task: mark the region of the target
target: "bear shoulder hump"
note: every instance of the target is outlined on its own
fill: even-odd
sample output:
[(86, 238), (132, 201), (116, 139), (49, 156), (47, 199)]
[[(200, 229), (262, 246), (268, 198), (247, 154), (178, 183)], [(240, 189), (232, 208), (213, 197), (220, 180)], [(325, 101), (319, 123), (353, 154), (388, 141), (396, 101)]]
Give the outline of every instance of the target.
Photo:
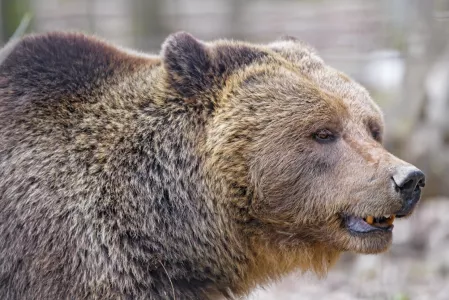
[(143, 68), (149, 68), (160, 63), (158, 58), (130, 53), (96, 38), (79, 33), (69, 33), (56, 32), (47, 34), (29, 35), (6, 46), (0, 52), (0, 100), (5, 94), (19, 96), (25, 94), (35, 96), (55, 99), (61, 96), (88, 94), (108, 82), (117, 82), (124, 76), (137, 72)]

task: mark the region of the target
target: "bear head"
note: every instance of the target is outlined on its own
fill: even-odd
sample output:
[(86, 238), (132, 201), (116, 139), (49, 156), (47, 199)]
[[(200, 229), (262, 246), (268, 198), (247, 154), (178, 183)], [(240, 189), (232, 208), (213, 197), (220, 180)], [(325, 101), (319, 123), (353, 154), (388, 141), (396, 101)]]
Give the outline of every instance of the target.
[(255, 45), (229, 41), (203, 42), (186, 33), (178, 33), (168, 38), (163, 47), (162, 58), (167, 74), (167, 81), (189, 105), (200, 105), (211, 111), (207, 124), (207, 135), (204, 146), (209, 172), (225, 185), (221, 188), (223, 205), (232, 211), (232, 217), (257, 241), (286, 251), (307, 245), (317, 248), (322, 245), (337, 252), (348, 251), (363, 253), (377, 253), (386, 250), (391, 243), (394, 218), (409, 216), (420, 197), (421, 188), (424, 184), (424, 175), (420, 170), (389, 153), (382, 145), (384, 133), (384, 123), (381, 111), (364, 88), (342, 73), (326, 65), (313, 49), (294, 38), (287, 37), (268, 45)]

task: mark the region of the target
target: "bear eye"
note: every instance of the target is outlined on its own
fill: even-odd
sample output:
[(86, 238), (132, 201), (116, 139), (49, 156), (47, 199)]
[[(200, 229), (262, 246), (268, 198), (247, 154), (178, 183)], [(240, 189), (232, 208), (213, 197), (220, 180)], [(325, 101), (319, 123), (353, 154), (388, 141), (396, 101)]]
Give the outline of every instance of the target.
[(314, 139), (319, 142), (321, 143), (325, 143), (333, 141), (336, 137), (330, 130), (326, 129), (320, 129), (322, 130), (318, 130), (314, 135)]
[(380, 130), (376, 129), (372, 129), (371, 132), (371, 136), (372, 134), (373, 139), (379, 142), (381, 142), (381, 135)]

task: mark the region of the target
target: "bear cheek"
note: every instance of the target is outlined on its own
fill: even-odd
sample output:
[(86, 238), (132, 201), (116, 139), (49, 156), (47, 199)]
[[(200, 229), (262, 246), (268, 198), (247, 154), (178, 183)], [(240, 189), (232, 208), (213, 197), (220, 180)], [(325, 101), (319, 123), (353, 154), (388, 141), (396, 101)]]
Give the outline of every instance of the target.
[(304, 152), (299, 155), (287, 155), (273, 159), (263, 159), (263, 163), (254, 174), (257, 198), (252, 204), (252, 208), (259, 217), (294, 223), (307, 217), (308, 219), (312, 213), (316, 222), (319, 214), (325, 218), (324, 212), (327, 211), (327, 202), (331, 203), (333, 199), (333, 195), (338, 189), (338, 185), (329, 183), (329, 180), (333, 178), (335, 182), (334, 164), (328, 162), (325, 157), (312, 152)]

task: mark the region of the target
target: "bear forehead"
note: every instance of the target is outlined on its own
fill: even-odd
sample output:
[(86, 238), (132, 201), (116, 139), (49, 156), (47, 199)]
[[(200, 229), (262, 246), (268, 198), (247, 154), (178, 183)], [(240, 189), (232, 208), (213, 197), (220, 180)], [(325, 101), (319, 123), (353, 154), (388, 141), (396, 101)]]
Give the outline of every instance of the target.
[(315, 71), (311, 73), (311, 78), (313, 78), (316, 85), (323, 90), (332, 94), (346, 105), (350, 114), (354, 117), (375, 119), (379, 122), (383, 122), (381, 110), (378, 106), (372, 99), (366, 89), (343, 74), (332, 68), (324, 65), (323, 68)]
[(285, 40), (276, 42), (268, 45), (269, 49), (274, 51), (296, 67), (298, 71), (314, 84), (318, 88), (324, 92), (333, 96), (336, 101), (340, 101), (346, 106), (348, 111), (353, 118), (366, 119), (370, 119), (383, 124), (383, 118), (382, 113), (379, 107), (372, 99), (366, 89), (343, 73), (326, 64), (313, 48), (307, 44), (294, 38), (288, 38)]
[[(364, 121), (369, 120), (373, 120), (380, 124), (383, 124), (383, 117), (380, 109), (370, 96), (366, 89), (343, 73), (326, 64), (316, 51), (316, 50), (306, 43), (292, 37), (284, 37), (279, 40), (269, 44), (259, 45), (239, 41), (221, 40), (205, 43), (214, 50), (212, 56), (218, 57), (215, 53), (224, 51), (233, 54), (234, 59), (241, 60), (241, 55), (245, 56), (252, 55), (261, 59), (255, 60), (257, 67), (249, 67), (256, 76), (265, 72), (271, 73), (267, 79), (267, 91), (271, 88), (275, 76), (286, 78), (285, 74), (289, 72), (278, 73), (282, 68), (278, 67), (284, 67), (291, 72), (292, 77), (299, 76), (305, 79), (317, 89), (326, 94), (331, 95), (334, 100), (340, 102), (346, 107), (352, 119), (358, 119)], [(291, 82), (285, 82), (284, 86), (291, 84), (296, 84), (297, 80), (293, 77)]]

